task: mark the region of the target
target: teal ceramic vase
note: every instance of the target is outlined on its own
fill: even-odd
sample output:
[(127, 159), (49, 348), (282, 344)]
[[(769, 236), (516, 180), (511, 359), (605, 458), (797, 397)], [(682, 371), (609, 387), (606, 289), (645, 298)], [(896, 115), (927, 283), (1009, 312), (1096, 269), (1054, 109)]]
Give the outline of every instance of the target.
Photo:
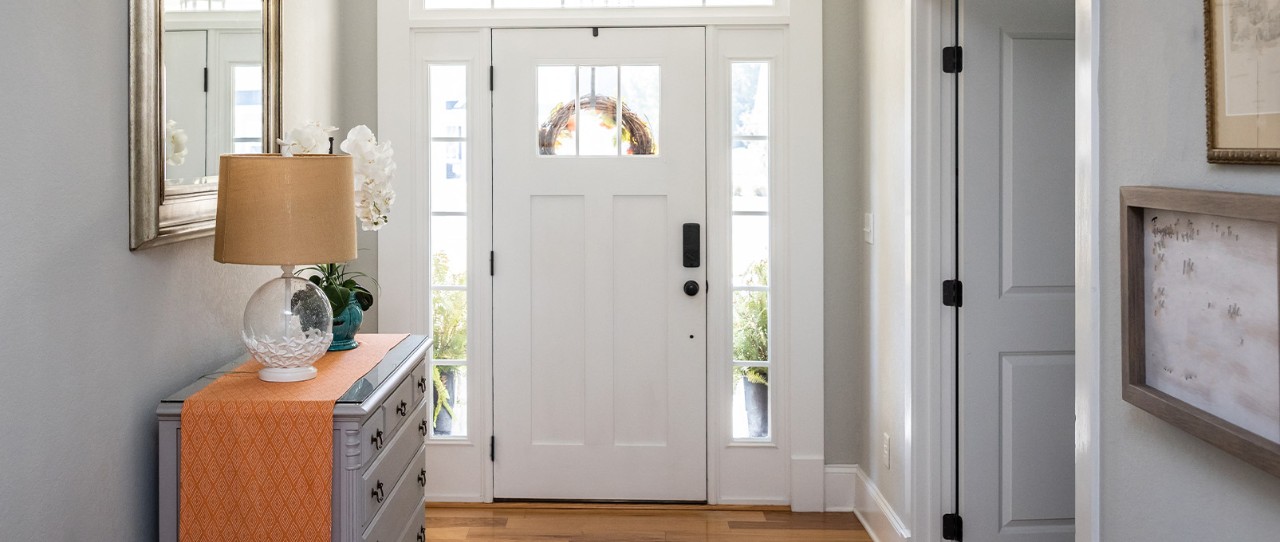
[(354, 349), (358, 346), (355, 337), (363, 320), (363, 313), (353, 291), (349, 297), (346, 305), (342, 311), (333, 318), (333, 341), (328, 351), (342, 351)]

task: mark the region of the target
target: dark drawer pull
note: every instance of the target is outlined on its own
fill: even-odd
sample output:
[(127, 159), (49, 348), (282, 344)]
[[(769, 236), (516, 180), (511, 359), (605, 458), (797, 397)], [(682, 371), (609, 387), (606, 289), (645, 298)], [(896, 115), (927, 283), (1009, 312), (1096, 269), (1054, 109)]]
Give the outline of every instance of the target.
[(425, 526), (420, 528), (419, 532), (418, 530), (417, 538), (417, 542), (425, 542), (426, 540), (425, 530)]
[(371, 443), (375, 449), (380, 451), (384, 445), (384, 433), (380, 428), (371, 438)]
[(421, 436), (426, 437), (428, 430), (428, 424), (426, 420), (423, 420), (418, 427), (418, 430)]
[(420, 472), (418, 476), (418, 482), (421, 487), (425, 488), (426, 480), (426, 472), (424, 467)]
[(425, 393), (427, 387), (427, 383), (426, 378), (427, 377), (423, 376), (418, 379), (417, 384), (418, 390)]
[(384, 484), (380, 481), (378, 481), (375, 488), (372, 490), (371, 497), (374, 498), (377, 503), (382, 503), (385, 499)]
[(407, 402), (401, 401), (399, 405), (398, 405), (396, 409), (396, 413), (400, 416), (406, 416), (408, 412), (407, 408), (408, 406)]

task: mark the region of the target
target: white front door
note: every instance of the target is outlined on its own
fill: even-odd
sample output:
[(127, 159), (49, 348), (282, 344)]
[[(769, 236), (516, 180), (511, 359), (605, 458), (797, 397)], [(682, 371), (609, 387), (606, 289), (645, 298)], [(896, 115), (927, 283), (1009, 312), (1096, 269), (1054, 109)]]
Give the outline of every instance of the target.
[[(494, 498), (535, 499), (700, 501), (706, 500), (706, 256), (686, 262), (685, 251), (705, 248), (704, 35), (703, 28), (500, 29), (493, 32), (494, 235)], [(687, 281), (698, 289), (686, 293)]]
[(1073, 538), (1074, 240), (1074, 21), (1072, 0), (962, 0), (960, 39), (964, 54), (960, 85), (960, 277), (963, 282), (963, 307), (959, 310), (960, 336), (959, 505), (965, 540), (992, 542), (1035, 542), (1068, 541)]

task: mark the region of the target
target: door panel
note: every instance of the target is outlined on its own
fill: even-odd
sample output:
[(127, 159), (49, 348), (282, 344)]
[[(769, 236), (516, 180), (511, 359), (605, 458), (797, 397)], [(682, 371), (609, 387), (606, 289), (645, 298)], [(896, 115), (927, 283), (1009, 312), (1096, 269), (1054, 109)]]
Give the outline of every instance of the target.
[(960, 277), (964, 284), (964, 306), (960, 310), (960, 504), (965, 539), (998, 542), (1063, 542), (1073, 539), (1073, 440), (1074, 308), (1073, 267), (1074, 78), (1073, 13), (1071, 0), (962, 0), (961, 42), (966, 57), (960, 80)]
[(704, 31), (700, 28), (658, 29), (603, 29), (594, 37), (591, 29), (494, 30), (493, 34), (494, 92), (494, 354), (495, 498), (534, 499), (703, 501), (706, 497), (706, 293), (688, 296), (681, 289), (686, 280), (706, 282), (705, 268), (682, 267), (682, 224), (705, 223)]

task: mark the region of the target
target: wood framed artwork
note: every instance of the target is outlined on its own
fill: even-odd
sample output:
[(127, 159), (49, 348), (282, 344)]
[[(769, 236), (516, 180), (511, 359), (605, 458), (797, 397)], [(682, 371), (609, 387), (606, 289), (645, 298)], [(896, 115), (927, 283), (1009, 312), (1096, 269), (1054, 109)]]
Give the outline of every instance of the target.
[(1122, 187), (1121, 249), (1123, 346), (1122, 393), (1124, 400), (1270, 473), (1280, 477), (1280, 213), (1280, 197), (1152, 187)]
[(1280, 164), (1280, 3), (1273, 0), (1204, 0), (1207, 130), (1208, 162), (1219, 163)]

